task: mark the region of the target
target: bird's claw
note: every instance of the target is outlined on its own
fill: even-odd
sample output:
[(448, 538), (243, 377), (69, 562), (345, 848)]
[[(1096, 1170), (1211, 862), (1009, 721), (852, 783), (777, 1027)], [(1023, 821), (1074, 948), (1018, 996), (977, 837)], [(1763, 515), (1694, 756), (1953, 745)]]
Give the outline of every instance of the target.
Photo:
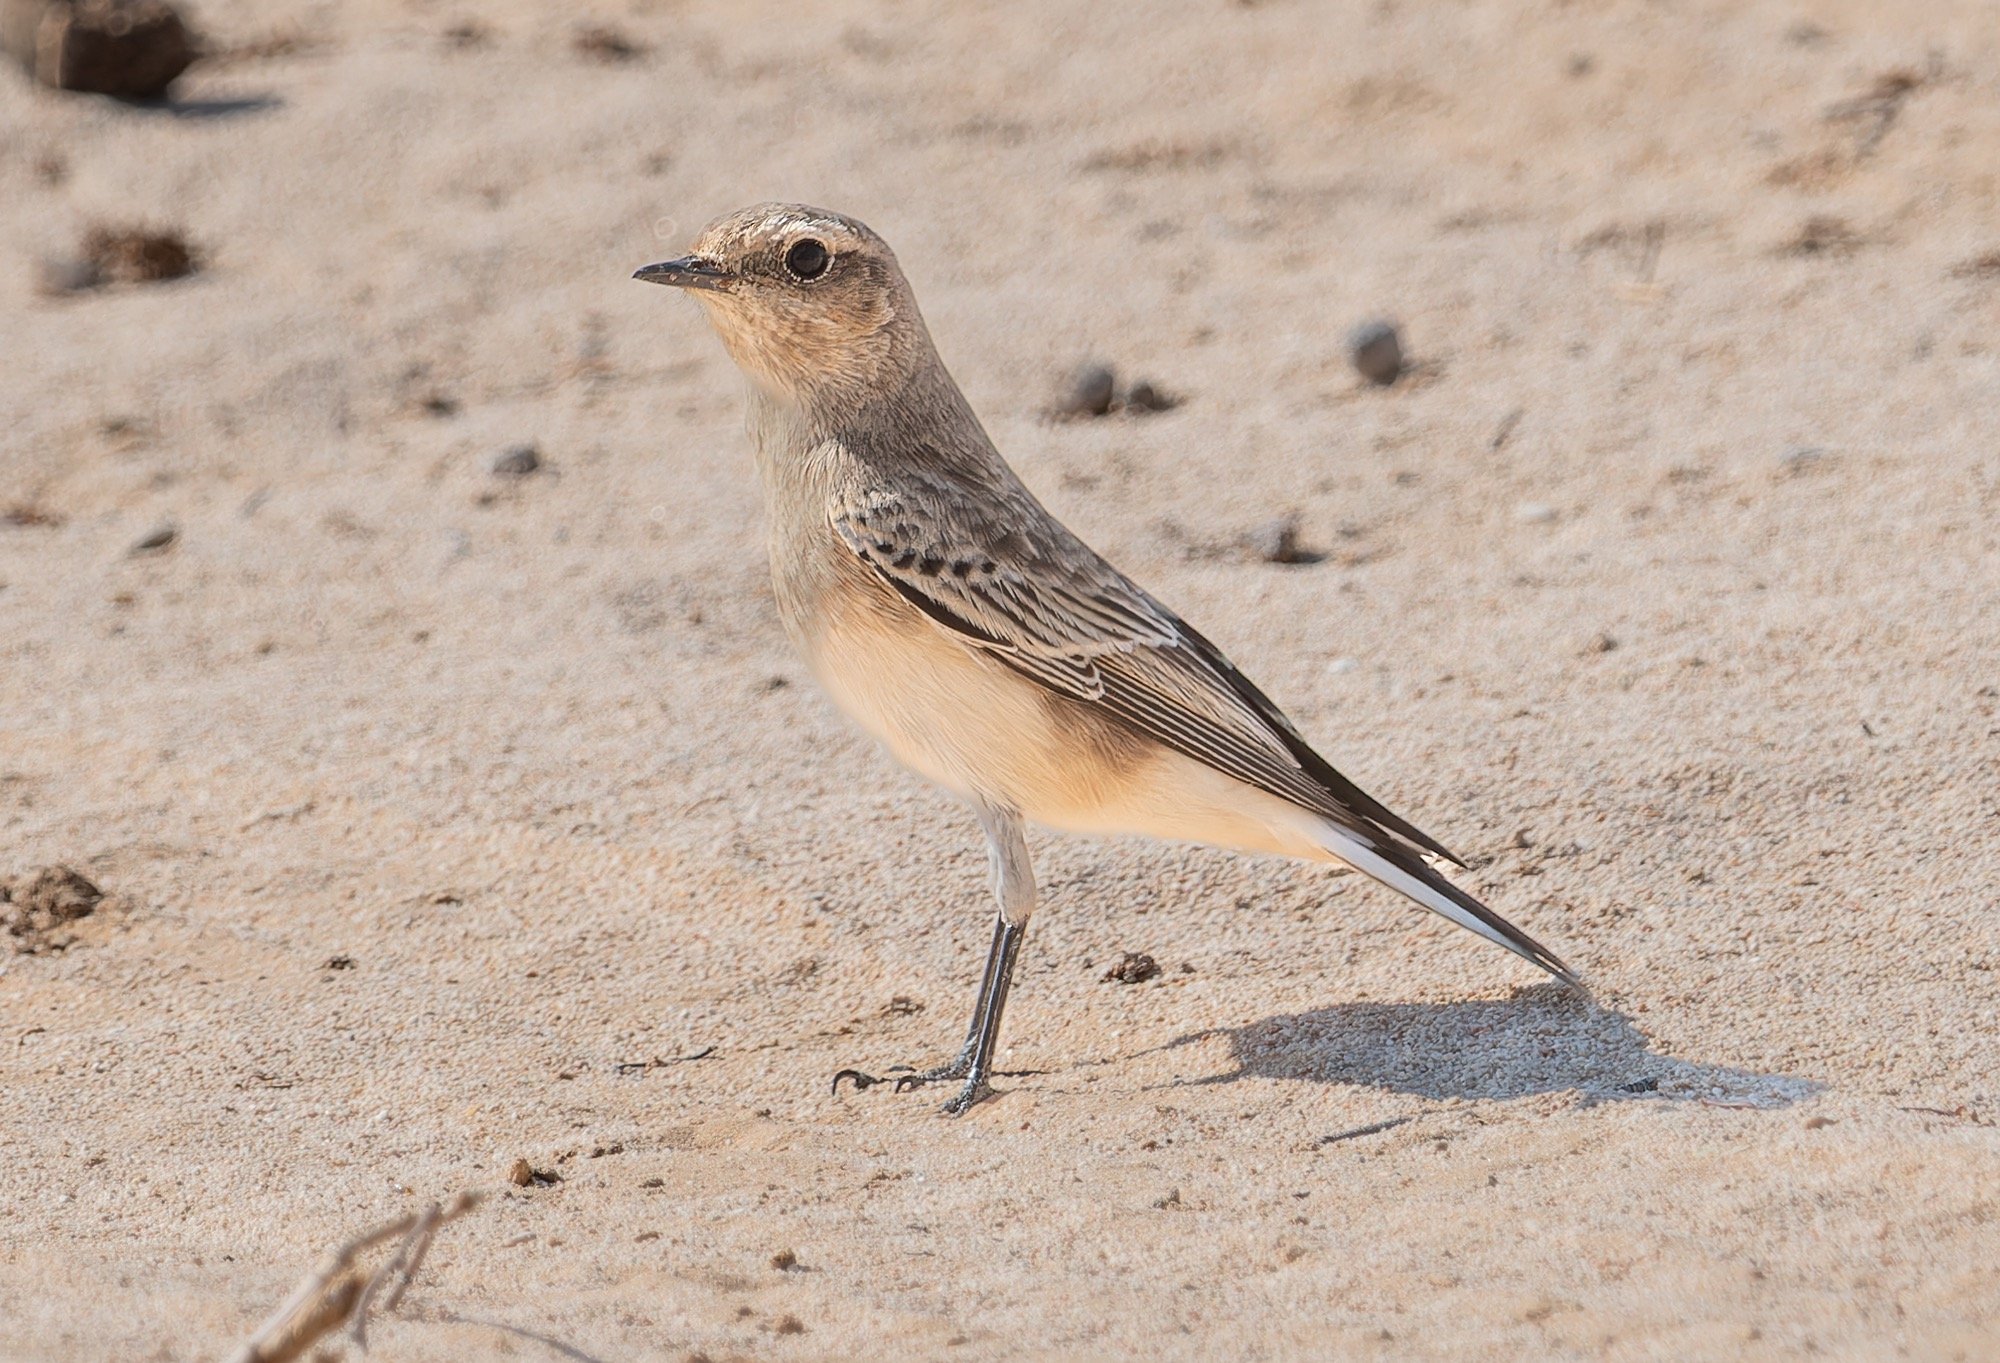
[(884, 1079), (852, 1068), (847, 1068), (836, 1072), (832, 1079), (831, 1093), (837, 1095), (843, 1078), (852, 1081), (855, 1091), (860, 1092), (885, 1081)]

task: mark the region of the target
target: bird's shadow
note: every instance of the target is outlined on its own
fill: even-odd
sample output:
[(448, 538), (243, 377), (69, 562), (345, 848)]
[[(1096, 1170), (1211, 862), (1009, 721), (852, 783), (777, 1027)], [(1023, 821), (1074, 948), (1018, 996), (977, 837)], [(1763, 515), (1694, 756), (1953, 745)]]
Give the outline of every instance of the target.
[(168, 97), (144, 100), (118, 98), (112, 101), (138, 113), (186, 121), (222, 119), (269, 112), (285, 107), (285, 101), (278, 95), (267, 93), (255, 93), (241, 96), (200, 99), (180, 99)]
[(1166, 1050), (1223, 1036), (1231, 1048), (1237, 1069), (1184, 1083), (1213, 1085), (1252, 1077), (1371, 1087), (1420, 1097), (1505, 1100), (1572, 1090), (1587, 1102), (1650, 1098), (1700, 1100), (1714, 1105), (1767, 1108), (1786, 1107), (1820, 1091), (1821, 1085), (1809, 1079), (1684, 1060), (1658, 1053), (1630, 1018), (1573, 989), (1551, 984), (1522, 989), (1507, 999), (1440, 1003), (1354, 1003), (1267, 1018), (1248, 1025), (1187, 1034), (1167, 1043)]

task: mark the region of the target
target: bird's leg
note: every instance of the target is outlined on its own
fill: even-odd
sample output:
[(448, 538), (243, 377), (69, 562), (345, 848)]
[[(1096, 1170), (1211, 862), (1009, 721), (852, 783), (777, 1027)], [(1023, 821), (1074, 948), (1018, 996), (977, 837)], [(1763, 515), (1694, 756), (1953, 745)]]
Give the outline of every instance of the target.
[(893, 1078), (896, 1092), (933, 1082), (963, 1078), (970, 1069), (985, 1014), (992, 994), (995, 968), (1000, 959), (1002, 940), (1006, 925), (1004, 917), (996, 916), (994, 936), (967, 1035), (959, 1053), (949, 1062), (919, 1072), (908, 1066), (892, 1066), (880, 1076), (849, 1068), (838, 1071), (833, 1078), (833, 1092), (837, 1093), (842, 1080), (851, 1080), (858, 1092)]
[(942, 1107), (947, 1114), (960, 1115), (992, 1092), (989, 1083), (1002, 1018), (1010, 989), (1013, 969), (1038, 894), (1020, 813), (1011, 809), (976, 800), (975, 809), (987, 838), (994, 886), (1000, 909), (969, 1044), (970, 1052), (962, 1090)]
[[(928, 1070), (895, 1075), (896, 1092), (934, 1082), (965, 1079), (961, 1092), (943, 1107), (945, 1112), (958, 1115), (991, 1093), (989, 1084), (1002, 1014), (1011, 984), (1011, 975), (1037, 894), (1020, 816), (1011, 810), (979, 802), (974, 804), (987, 838), (995, 892), (1001, 905), (966, 1040), (954, 1060)], [(837, 1072), (832, 1083), (836, 1092), (842, 1079), (851, 1079), (859, 1090), (885, 1080), (851, 1069)]]
[(959, 1052), (951, 1061), (924, 1071), (899, 1074), (895, 1081), (896, 1092), (928, 1083), (964, 1078), (970, 1069), (994, 988), (996, 967), (1001, 959), (1003, 941), (1007, 926), (1004, 916), (996, 915), (993, 939), (985, 966), (980, 987), (965, 1039)]
[(1025, 924), (1007, 923), (1004, 918), (988, 968), (993, 985), (978, 1021), (978, 1029), (960, 1092), (942, 1106), (942, 1112), (959, 1116), (992, 1093), (989, 1080), (1004, 1008), (1010, 990), (1012, 973), (1021, 942), (1025, 935)]

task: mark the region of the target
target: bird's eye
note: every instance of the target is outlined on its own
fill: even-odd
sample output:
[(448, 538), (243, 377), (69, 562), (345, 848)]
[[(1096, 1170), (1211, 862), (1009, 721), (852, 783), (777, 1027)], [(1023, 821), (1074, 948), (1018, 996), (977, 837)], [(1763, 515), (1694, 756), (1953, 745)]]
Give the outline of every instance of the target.
[(830, 263), (830, 254), (824, 244), (816, 239), (806, 238), (793, 244), (786, 253), (785, 264), (788, 271), (801, 280), (812, 280), (824, 274)]

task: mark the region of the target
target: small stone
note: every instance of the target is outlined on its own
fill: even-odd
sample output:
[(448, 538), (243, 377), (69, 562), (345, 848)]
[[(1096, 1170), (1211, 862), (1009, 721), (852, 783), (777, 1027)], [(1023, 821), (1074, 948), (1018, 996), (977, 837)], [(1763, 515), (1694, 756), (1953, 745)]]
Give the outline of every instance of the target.
[(780, 1335), (800, 1335), (807, 1332), (807, 1327), (794, 1315), (787, 1314), (779, 1319), (772, 1327), (773, 1333)]
[(1297, 517), (1285, 516), (1268, 521), (1252, 530), (1245, 539), (1254, 556), (1266, 562), (1289, 565), (1311, 564), (1323, 561), (1323, 554), (1304, 548), (1300, 541)]
[(1109, 413), (1113, 405), (1116, 384), (1114, 371), (1108, 366), (1092, 364), (1081, 367), (1072, 377), (1053, 409), (1055, 415), (1063, 417), (1099, 417)]
[(1816, 1130), (1823, 1129), (1834, 1124), (1835, 1119), (1821, 1115), (1812, 1117), (1805, 1121), (1804, 1126), (1806, 1130)]
[[(509, 1166), (506, 1172), (507, 1181), (516, 1187), (550, 1186), (564, 1181), (562, 1175), (551, 1170), (536, 1168), (526, 1158), (517, 1158)], [(558, 1158), (568, 1159), (566, 1154)]]
[(41, 84), (54, 88), (137, 100), (160, 99), (197, 56), (196, 41), (175, 8), (164, 0), (0, 0), (0, 47)]
[(1386, 386), (1394, 383), (1404, 370), (1404, 357), (1398, 329), (1387, 320), (1375, 320), (1357, 326), (1350, 334), (1348, 340), (1351, 361), (1356, 371), (1375, 384)]
[(609, 64), (633, 61), (646, 54), (647, 48), (614, 27), (607, 25), (594, 25), (579, 29), (572, 38), (572, 48), (579, 56)]
[(772, 1268), (782, 1272), (787, 1272), (795, 1270), (799, 1267), (799, 1261), (795, 1251), (788, 1248), (774, 1253), (770, 1258), (769, 1263)]
[(1558, 513), (1554, 507), (1543, 503), (1531, 502), (1521, 504), (1515, 508), (1515, 520), (1525, 524), (1544, 524), (1556, 521)]
[(1149, 381), (1141, 380), (1132, 385), (1125, 394), (1123, 405), (1125, 410), (1140, 414), (1147, 414), (1166, 411), (1178, 406), (1178, 400), (1162, 391)]
[(1328, 663), (1326, 671), (1334, 675), (1344, 675), (1356, 671), (1359, 666), (1358, 660), (1349, 657), (1335, 659)]
[(1600, 654), (1608, 653), (1615, 650), (1618, 646), (1618, 640), (1608, 633), (1600, 632), (1592, 640), (1588, 646), (1587, 651), (1591, 653)]
[(537, 447), (529, 442), (509, 447), (492, 461), (491, 470), (494, 475), (511, 478), (522, 478), (531, 475), (542, 466)]
[(163, 551), (174, 544), (178, 537), (178, 529), (173, 523), (169, 522), (160, 525), (135, 542), (128, 551), (128, 557), (134, 557)]
[(330, 957), (322, 964), (321, 968), (330, 971), (348, 971), (354, 969), (356, 962), (352, 956), (344, 954), (339, 954)]
[(1162, 972), (1156, 960), (1148, 954), (1137, 952), (1126, 952), (1119, 963), (1106, 972), (1101, 978), (1102, 982), (1113, 982), (1130, 985), (1140, 984), (1158, 977)]

